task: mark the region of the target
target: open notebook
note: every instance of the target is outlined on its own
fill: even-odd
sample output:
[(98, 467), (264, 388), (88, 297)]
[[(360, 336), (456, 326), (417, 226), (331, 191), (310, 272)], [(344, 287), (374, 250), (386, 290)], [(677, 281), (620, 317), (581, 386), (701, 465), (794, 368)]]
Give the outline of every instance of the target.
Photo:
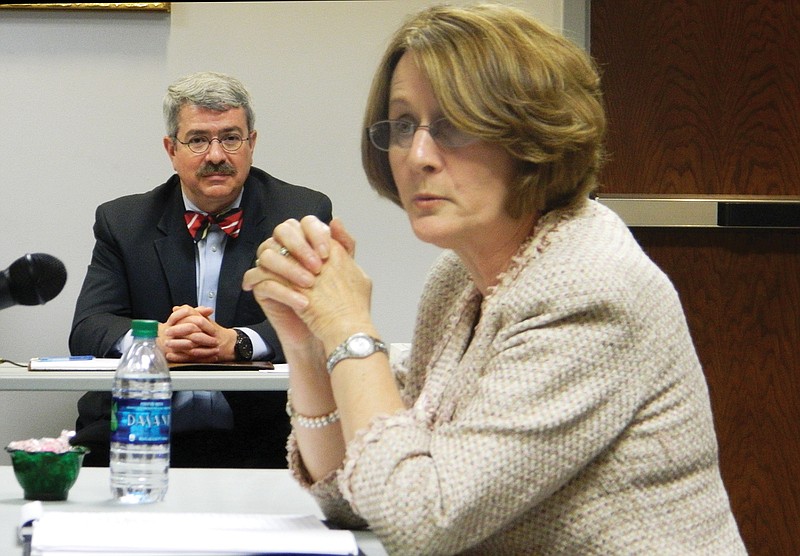
[(357, 556), (359, 552), (354, 535), (348, 530), (329, 530), (317, 517), (306, 515), (143, 512), (130, 510), (97, 512), (73, 511), (62, 511), (46, 508), (39, 502), (29, 502), (22, 507), (19, 532), (21, 542), (30, 546), (32, 556), (123, 555), (185, 555), (202, 556), (269, 554)]

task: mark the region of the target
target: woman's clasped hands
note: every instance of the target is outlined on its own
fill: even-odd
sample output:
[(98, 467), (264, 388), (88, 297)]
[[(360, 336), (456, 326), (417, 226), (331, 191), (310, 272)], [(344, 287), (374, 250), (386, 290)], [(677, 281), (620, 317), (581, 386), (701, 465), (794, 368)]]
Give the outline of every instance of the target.
[(338, 337), (335, 329), (370, 320), (371, 281), (354, 261), (355, 242), (337, 218), (327, 225), (313, 216), (306, 216), (302, 220), (290, 219), (276, 226), (272, 236), (259, 245), (255, 267), (244, 273), (243, 289), (252, 292), (284, 343), (309, 341), (311, 335), (323, 341), (326, 335)]

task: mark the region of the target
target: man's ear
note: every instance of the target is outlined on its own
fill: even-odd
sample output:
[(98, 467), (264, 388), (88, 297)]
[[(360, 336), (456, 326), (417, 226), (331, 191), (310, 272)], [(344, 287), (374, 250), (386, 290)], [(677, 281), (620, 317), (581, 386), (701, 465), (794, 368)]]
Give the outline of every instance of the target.
[(165, 136), (163, 139), (163, 144), (166, 151), (170, 158), (172, 158), (175, 156), (176, 146), (175, 141), (169, 136)]

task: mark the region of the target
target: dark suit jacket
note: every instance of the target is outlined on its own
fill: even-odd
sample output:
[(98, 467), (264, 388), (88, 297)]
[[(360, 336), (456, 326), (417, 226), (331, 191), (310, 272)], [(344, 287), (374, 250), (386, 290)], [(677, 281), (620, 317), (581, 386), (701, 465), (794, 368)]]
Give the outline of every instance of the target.
[[(132, 319), (151, 319), (164, 322), (176, 305), (197, 306), (195, 270), (195, 248), (183, 219), (184, 207), (178, 175), (174, 175), (165, 183), (147, 193), (130, 195), (102, 204), (97, 208), (94, 229), (96, 241), (91, 260), (76, 306), (69, 342), (72, 355), (117, 356), (113, 346), (130, 328)], [(253, 266), (258, 245), (270, 236), (275, 226), (289, 218), (299, 218), (312, 213), (327, 223), (333, 217), (331, 200), (320, 192), (283, 182), (256, 168), (251, 168), (242, 196), (243, 224), (239, 237), (227, 242), (223, 259), (214, 318), (222, 327), (245, 326), (254, 330), (275, 350), (274, 362), (284, 362), (283, 352), (276, 335), (251, 293), (243, 291), (241, 285), (244, 272)], [(285, 394), (263, 393), (225, 392), (226, 397), (233, 411), (237, 441), (264, 433), (263, 427), (275, 428), (278, 419), (280, 431), (276, 435), (284, 454), (288, 423), (284, 410)], [(94, 458), (98, 462), (107, 461), (108, 421), (110, 414), (110, 393), (87, 393), (80, 401), (75, 443), (82, 442), (101, 453)], [(181, 438), (172, 438), (173, 466), (180, 466)], [(220, 441), (228, 449), (232, 435), (227, 433)]]

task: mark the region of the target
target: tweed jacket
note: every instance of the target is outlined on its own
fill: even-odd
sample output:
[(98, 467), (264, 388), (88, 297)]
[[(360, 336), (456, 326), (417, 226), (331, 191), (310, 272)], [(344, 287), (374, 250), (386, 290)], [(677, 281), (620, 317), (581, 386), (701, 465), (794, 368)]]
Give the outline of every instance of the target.
[(431, 271), (421, 299), (410, 358), (395, 369), (408, 409), (395, 415), (378, 417), (348, 445), (343, 469), (309, 486), (295, 445), (290, 438), (290, 461), (298, 479), (309, 488), (330, 520), (347, 525), (368, 524), (392, 554), (691, 555), (746, 554), (719, 471), (717, 446), (707, 388), (677, 293), (670, 282), (641, 249), (623, 222), (611, 211), (593, 200), (575, 207), (553, 211), (543, 217), (495, 288), (483, 299), (454, 253), (444, 252)]

